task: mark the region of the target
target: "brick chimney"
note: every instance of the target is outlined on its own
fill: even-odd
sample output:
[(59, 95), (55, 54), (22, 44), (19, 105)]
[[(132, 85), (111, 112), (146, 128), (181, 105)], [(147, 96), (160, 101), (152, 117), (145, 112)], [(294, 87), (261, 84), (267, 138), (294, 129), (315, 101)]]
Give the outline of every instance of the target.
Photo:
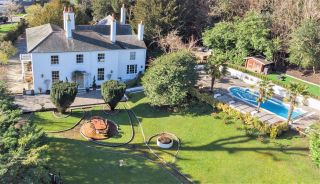
[(121, 13), (120, 20), (120, 24), (126, 24), (126, 9), (124, 3), (121, 8), (121, 12), (119, 13)]
[(112, 43), (115, 43), (116, 41), (116, 21), (114, 17), (114, 14), (112, 20), (110, 27), (110, 39)]
[(138, 23), (138, 37), (137, 35), (138, 39), (138, 40), (143, 41), (144, 37), (144, 26), (142, 20), (139, 25)]

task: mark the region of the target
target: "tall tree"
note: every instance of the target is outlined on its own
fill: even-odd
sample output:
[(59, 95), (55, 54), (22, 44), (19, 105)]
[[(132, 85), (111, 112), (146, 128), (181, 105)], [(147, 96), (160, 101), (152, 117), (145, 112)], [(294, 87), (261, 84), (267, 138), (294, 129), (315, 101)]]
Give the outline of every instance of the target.
[(259, 96), (256, 99), (257, 103), (258, 101), (257, 111), (260, 112), (261, 103), (263, 103), (267, 100), (271, 98), (273, 96), (274, 92), (273, 86), (275, 86), (270, 82), (272, 81), (262, 80), (258, 83), (259, 92)]
[(123, 3), (126, 7), (132, 6), (131, 5), (130, 0), (94, 0), (92, 1), (92, 5), (93, 15), (95, 20), (98, 20), (105, 17), (105, 16), (114, 14), (118, 16), (119, 16), (120, 12), (120, 9)]
[(248, 56), (259, 55), (265, 56), (269, 60), (273, 60), (273, 55), (279, 48), (280, 43), (278, 39), (272, 39), (270, 36), (270, 31), (267, 20), (264, 16), (255, 12), (248, 12), (244, 18), (231, 22), (224, 22), (218, 23), (212, 28), (204, 32), (203, 39), (204, 45), (212, 49), (215, 55), (220, 54), (224, 55), (228, 60), (228, 61), (239, 64), (244, 64), (244, 58)]
[(0, 183), (48, 183), (48, 172), (46, 168), (47, 162), (47, 158), (45, 154), (47, 147), (44, 143), (45, 134), (41, 130), (37, 130), (34, 124), (31, 122), (22, 121), (20, 117), (21, 115), (21, 110), (17, 108), (17, 106), (13, 104), (13, 99), (7, 90), (7, 86), (2, 82), (0, 82), (0, 154)]
[(208, 61), (205, 66), (205, 69), (206, 73), (210, 75), (211, 79), (211, 83), (210, 90), (213, 91), (213, 87), (216, 79), (220, 79), (221, 77), (226, 75), (227, 71), (227, 65), (226, 63), (227, 61), (225, 57), (220, 57), (223, 55), (212, 55), (208, 60)]
[(302, 95), (304, 99), (304, 101), (307, 97), (308, 93), (307, 86), (299, 83), (293, 83), (293, 82), (288, 85), (288, 92), (287, 96), (285, 100), (289, 102), (290, 106), (288, 113), (287, 123), (290, 123), (291, 121), (292, 114), (296, 105), (298, 104), (297, 101), (297, 97), (300, 95)]
[(176, 28), (179, 22), (178, 15), (179, 8), (177, 2), (179, 0), (137, 0), (133, 12), (134, 17), (131, 24), (136, 30), (138, 25), (142, 20), (145, 25), (145, 34), (146, 40), (150, 42), (159, 38), (160, 35), (165, 35), (175, 28)]
[(292, 34), (292, 38), (290, 42), (290, 49), (289, 47), (290, 55), (290, 62), (295, 64), (305, 69), (312, 68), (315, 75), (317, 69), (320, 67), (320, 25), (317, 21), (313, 20), (305, 20)]
[(160, 57), (155, 60), (150, 68), (146, 72), (142, 79), (142, 81), (145, 91), (145, 93), (151, 104), (157, 106), (178, 106), (185, 101), (190, 91), (194, 86), (198, 78), (198, 75), (195, 69), (196, 63), (196, 57), (189, 52), (185, 50), (181, 50), (181, 51), (169, 53)]

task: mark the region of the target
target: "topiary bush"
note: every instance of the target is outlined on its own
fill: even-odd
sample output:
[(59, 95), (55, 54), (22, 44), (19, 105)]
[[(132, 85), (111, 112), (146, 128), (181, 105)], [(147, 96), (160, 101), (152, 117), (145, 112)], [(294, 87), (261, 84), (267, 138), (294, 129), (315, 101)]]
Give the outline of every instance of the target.
[(124, 95), (126, 90), (126, 84), (120, 82), (115, 80), (110, 80), (105, 82), (104, 82), (101, 87), (101, 94), (106, 104), (108, 104), (111, 110), (113, 111)]
[(74, 101), (78, 91), (78, 85), (77, 83), (69, 82), (59, 82), (53, 84), (51, 89), (51, 93), (50, 94), (52, 103), (56, 106), (58, 112), (63, 113), (65, 113), (67, 108), (71, 107), (70, 106)]

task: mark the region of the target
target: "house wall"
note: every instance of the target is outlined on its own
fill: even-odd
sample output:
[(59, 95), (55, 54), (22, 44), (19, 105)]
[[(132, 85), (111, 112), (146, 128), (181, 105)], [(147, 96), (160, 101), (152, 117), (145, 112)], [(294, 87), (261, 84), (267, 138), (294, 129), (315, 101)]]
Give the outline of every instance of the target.
[[(228, 72), (229, 72), (231, 76), (238, 78), (247, 83), (251, 85), (256, 85), (261, 79), (250, 75), (246, 73), (230, 68), (228, 68)], [(320, 101), (316, 99), (312, 98), (308, 98), (307, 101), (307, 106), (320, 110)], [(273, 90), (274, 88), (274, 93), (282, 97), (286, 97), (287, 91), (286, 89), (280, 86), (276, 85), (274, 85)], [(297, 98), (297, 102), (302, 103), (303, 99), (302, 95)]]
[[(65, 80), (67, 77), (70, 82), (72, 79), (72, 73), (75, 71), (84, 71), (88, 74), (85, 78), (85, 87), (91, 87), (94, 75), (96, 78), (96, 84), (101, 85), (105, 81), (108, 80), (108, 74), (112, 74), (110, 79), (117, 80), (121, 79), (122, 80), (127, 80), (132, 79), (138, 75), (136, 74), (127, 74), (127, 64), (136, 64), (139, 66), (137, 68), (138, 72), (144, 72), (145, 68), (146, 54), (146, 49), (127, 49), (125, 50), (112, 50), (108, 51), (86, 52), (77, 52), (55, 53), (32, 53), (32, 63), (33, 83), (33, 87), (36, 93), (38, 93), (40, 88), (44, 91), (51, 88), (52, 83), (51, 78), (52, 78), (51, 73), (53, 71), (59, 71), (60, 76), (60, 80)], [(101, 81), (97, 80), (97, 69), (99, 68), (104, 68), (105, 80)], [(59, 64), (51, 65), (51, 55), (59, 55)], [(84, 54), (84, 62), (80, 64), (76, 63), (76, 54)], [(98, 62), (97, 58), (99, 53), (105, 53), (105, 62)], [(136, 60), (130, 60), (130, 52), (136, 52)], [(46, 80), (50, 80), (49, 85), (45, 83)]]

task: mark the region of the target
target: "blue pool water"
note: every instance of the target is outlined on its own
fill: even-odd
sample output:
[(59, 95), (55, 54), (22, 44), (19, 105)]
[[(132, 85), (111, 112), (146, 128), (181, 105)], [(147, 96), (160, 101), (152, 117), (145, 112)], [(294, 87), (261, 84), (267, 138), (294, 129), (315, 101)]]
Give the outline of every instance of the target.
[[(278, 100), (272, 98), (268, 100), (261, 104), (261, 108), (263, 108), (273, 113), (286, 119), (287, 119), (288, 115), (288, 106), (286, 105), (282, 102)], [(256, 101), (258, 94), (253, 92), (248, 89), (243, 88), (239, 87), (230, 87), (229, 90), (232, 96), (233, 96), (243, 101), (253, 105), (256, 106), (259, 104)], [(292, 115), (292, 119), (294, 119), (304, 113), (304, 112), (298, 109), (295, 109)]]

